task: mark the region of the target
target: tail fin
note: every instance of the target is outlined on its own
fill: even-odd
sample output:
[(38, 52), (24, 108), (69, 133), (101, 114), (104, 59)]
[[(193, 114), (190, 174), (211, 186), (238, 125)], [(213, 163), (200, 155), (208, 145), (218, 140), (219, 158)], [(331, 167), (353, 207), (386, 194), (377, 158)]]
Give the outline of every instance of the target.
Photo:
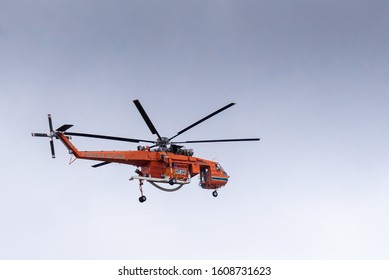
[(73, 126), (71, 125), (64, 125), (59, 128), (58, 128), (56, 136), (60, 139), (63, 144), (68, 148), (69, 152), (70, 152), (76, 156), (77, 158), (80, 157), (80, 153), (78, 149), (70, 142), (70, 137), (64, 134), (64, 130), (65, 131), (71, 127)]

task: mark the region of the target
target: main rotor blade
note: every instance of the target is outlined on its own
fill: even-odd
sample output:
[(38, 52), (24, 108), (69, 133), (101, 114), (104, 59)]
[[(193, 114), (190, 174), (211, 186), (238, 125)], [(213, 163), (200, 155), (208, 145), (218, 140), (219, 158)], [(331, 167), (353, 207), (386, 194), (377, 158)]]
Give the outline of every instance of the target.
[(101, 163), (100, 163), (90, 166), (94, 168), (100, 167), (111, 163), (113, 162), (103, 162)]
[(138, 139), (127, 138), (111, 136), (103, 135), (89, 134), (85, 133), (69, 132), (64, 132), (64, 135), (73, 136), (87, 137), (92, 138), (96, 138), (110, 140), (120, 141), (137, 143), (141, 142), (152, 143), (154, 144), (155, 142), (153, 141)]
[(52, 114), (48, 114), (48, 118), (50, 131), (51, 134), (54, 132), (53, 127), (51, 115)]
[(197, 125), (212, 117), (221, 112), (236, 104), (237, 103), (231, 103), (227, 105), (212, 113), (203, 118), (189, 126), (180, 131), (174, 136), (169, 139), (170, 140), (174, 139), (176, 137)]
[(160, 135), (151, 121), (144, 109), (139, 101), (140, 100), (133, 100), (134, 103), (144, 120), (152, 133), (152, 134), (156, 134), (161, 141), (161, 137)]
[(172, 144), (176, 144), (193, 143), (207, 143), (224, 142), (235, 142), (252, 141), (258, 141), (261, 139), (259, 138), (242, 138), (240, 139), (226, 139), (208, 140), (198, 140), (190, 141), (176, 142), (172, 142)]

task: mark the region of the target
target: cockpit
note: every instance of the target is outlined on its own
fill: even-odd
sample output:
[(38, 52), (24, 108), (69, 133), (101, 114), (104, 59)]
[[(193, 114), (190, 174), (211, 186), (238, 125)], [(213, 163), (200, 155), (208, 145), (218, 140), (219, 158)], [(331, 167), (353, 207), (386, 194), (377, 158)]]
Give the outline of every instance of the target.
[(208, 165), (204, 165), (200, 167), (200, 186), (203, 188), (209, 189), (213, 189), (221, 187), (225, 185), (228, 181), (229, 176), (223, 168), (219, 163), (213, 163), (215, 164)]

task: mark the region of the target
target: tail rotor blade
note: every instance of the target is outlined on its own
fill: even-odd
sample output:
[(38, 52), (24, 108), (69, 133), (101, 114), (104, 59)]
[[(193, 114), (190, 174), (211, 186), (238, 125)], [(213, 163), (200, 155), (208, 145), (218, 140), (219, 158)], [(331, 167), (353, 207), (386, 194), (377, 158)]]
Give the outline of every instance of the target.
[(55, 152), (53, 139), (50, 140), (50, 144), (51, 150), (52, 158), (55, 158)]
[(35, 137), (50, 137), (48, 134), (44, 133), (32, 133), (32, 136)]
[(54, 133), (52, 121), (51, 114), (48, 114), (48, 119), (50, 131), (51, 135), (52, 134)]

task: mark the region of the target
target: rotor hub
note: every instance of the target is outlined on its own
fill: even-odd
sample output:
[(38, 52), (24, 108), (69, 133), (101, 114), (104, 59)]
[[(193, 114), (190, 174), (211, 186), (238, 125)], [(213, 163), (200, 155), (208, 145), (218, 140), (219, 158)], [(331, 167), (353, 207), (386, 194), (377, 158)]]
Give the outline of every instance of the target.
[(156, 140), (156, 146), (160, 147), (162, 150), (166, 150), (167, 149), (169, 144), (170, 144), (170, 142), (169, 138), (165, 137), (161, 137)]

